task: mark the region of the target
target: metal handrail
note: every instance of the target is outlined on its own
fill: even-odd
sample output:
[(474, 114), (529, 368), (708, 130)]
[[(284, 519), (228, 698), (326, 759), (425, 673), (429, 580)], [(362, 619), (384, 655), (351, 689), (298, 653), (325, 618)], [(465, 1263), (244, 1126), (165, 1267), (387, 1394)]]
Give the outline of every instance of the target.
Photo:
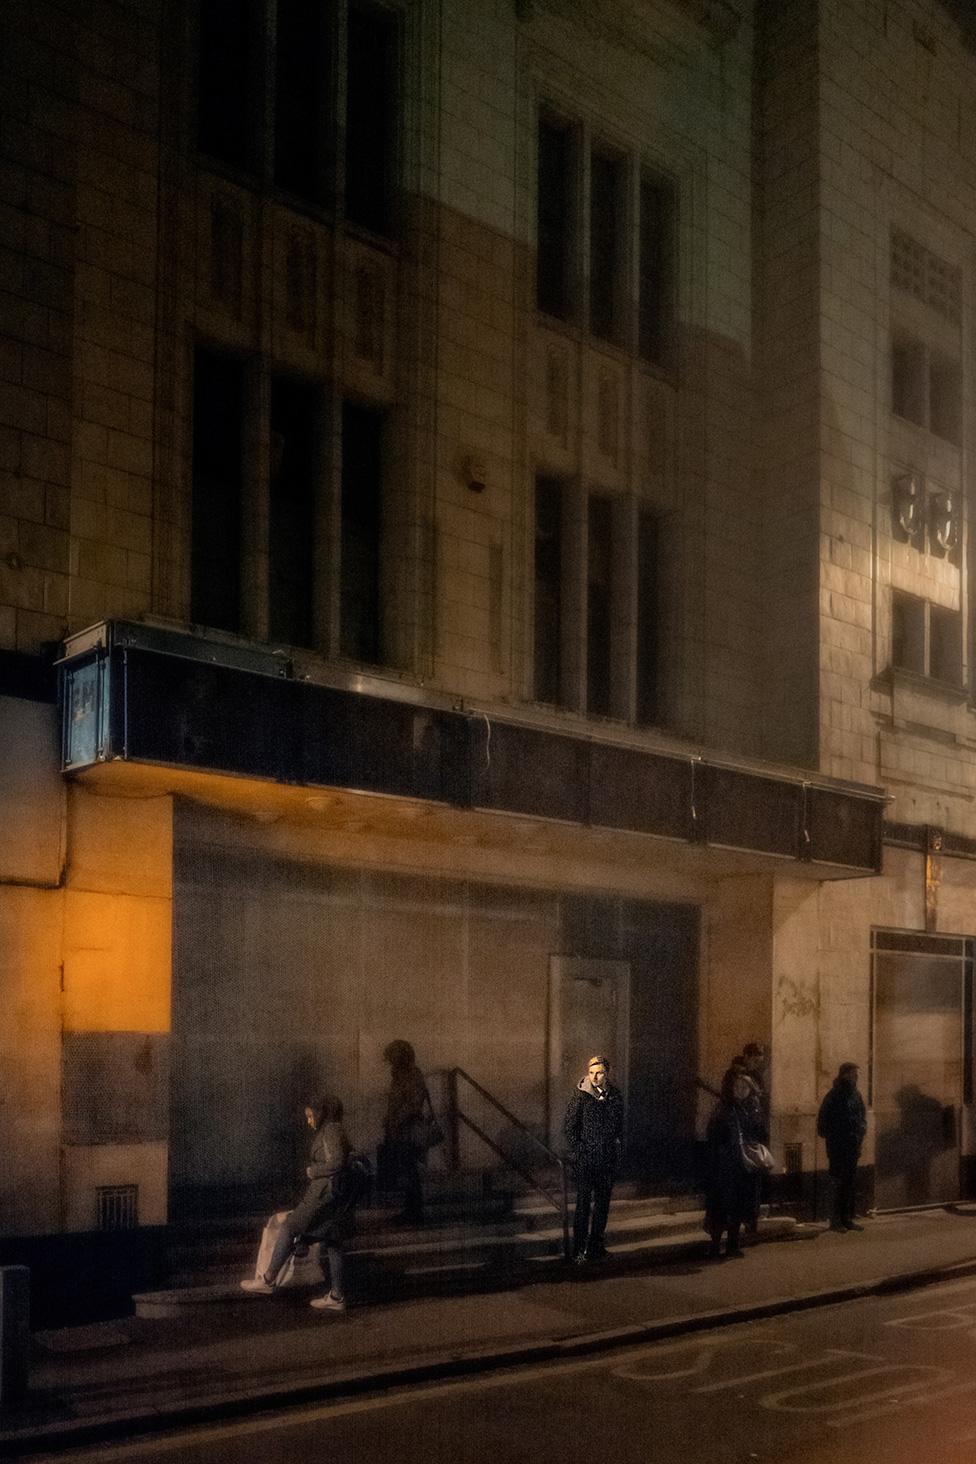
[[(503, 1104), (467, 1072), (459, 1067), (454, 1067), (448, 1071), (451, 1099), (451, 1114), (455, 1127), (455, 1163), (457, 1159), (456, 1126), (459, 1121), (468, 1128), (531, 1187), (544, 1197), (556, 1210), (562, 1221), (564, 1255), (568, 1259), (570, 1255), (568, 1179), (568, 1162), (566, 1158), (552, 1150)], [(458, 1078), (465, 1081), (509, 1123), (538, 1147), (561, 1172), (561, 1197), (551, 1191), (533, 1174), (514, 1160), (471, 1118), (461, 1110), (458, 1098)]]

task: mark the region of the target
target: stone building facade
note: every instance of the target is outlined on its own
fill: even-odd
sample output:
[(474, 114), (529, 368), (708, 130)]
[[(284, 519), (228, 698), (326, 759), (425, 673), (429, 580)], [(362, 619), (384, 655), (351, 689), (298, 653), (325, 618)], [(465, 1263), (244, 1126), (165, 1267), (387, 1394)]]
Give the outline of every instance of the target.
[[(880, 1205), (954, 1197), (968, 1186), (972, 1106), (972, 968), (976, 918), (976, 765), (968, 529), (976, 42), (963, 14), (937, 0), (436, 0), (179, 4), (179, 0), (13, 0), (4, 23), (0, 104), (3, 336), (0, 346), (0, 977), (8, 1017), (0, 1043), (1, 1224), (7, 1237), (140, 1224), (249, 1203), (292, 1173), (294, 1110), (312, 1087), (341, 1090), (361, 1144), (378, 1138), (389, 1039), (411, 1039), (432, 1077), (459, 1068), (500, 1098), (538, 1138), (553, 1140), (569, 1077), (592, 1047), (608, 1045), (630, 1094), (628, 1167), (648, 1184), (687, 1177), (707, 1091), (747, 1040), (769, 1044), (774, 1148), (795, 1198), (823, 1167), (813, 1119), (839, 1061), (858, 1060), (873, 1115), (864, 1164)], [(457, 1162), (495, 1162), (470, 1138)]]

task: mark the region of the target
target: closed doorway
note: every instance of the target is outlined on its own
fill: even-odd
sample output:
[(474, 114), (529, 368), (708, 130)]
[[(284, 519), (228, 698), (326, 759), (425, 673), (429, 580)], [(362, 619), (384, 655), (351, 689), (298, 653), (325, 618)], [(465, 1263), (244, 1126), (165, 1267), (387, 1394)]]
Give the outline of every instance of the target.
[(569, 1097), (585, 1072), (590, 1056), (606, 1056), (612, 1064), (611, 1081), (627, 1093), (629, 1054), (630, 999), (630, 963), (607, 959), (554, 956), (550, 958), (548, 1033), (548, 1125), (550, 1146), (559, 1152), (565, 1147), (562, 1132), (563, 1120)]

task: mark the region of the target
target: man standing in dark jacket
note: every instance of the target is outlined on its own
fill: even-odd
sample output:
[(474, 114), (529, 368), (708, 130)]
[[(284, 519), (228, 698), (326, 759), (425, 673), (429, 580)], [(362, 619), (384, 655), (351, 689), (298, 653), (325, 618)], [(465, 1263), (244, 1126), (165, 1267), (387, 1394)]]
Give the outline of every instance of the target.
[(865, 1105), (857, 1087), (859, 1069), (855, 1063), (843, 1063), (832, 1087), (823, 1100), (818, 1113), (817, 1132), (826, 1142), (829, 1172), (834, 1188), (831, 1229), (835, 1231), (858, 1231), (864, 1228), (854, 1221), (855, 1189), (858, 1163), (867, 1126)]
[(599, 1260), (607, 1254), (603, 1239), (609, 1211), (611, 1194), (619, 1160), (623, 1129), (623, 1098), (619, 1090), (608, 1082), (609, 1064), (606, 1058), (597, 1056), (590, 1059), (585, 1077), (580, 1081), (569, 1103), (564, 1124), (565, 1139), (576, 1166), (577, 1199), (573, 1235), (573, 1259), (578, 1263), (588, 1260)]

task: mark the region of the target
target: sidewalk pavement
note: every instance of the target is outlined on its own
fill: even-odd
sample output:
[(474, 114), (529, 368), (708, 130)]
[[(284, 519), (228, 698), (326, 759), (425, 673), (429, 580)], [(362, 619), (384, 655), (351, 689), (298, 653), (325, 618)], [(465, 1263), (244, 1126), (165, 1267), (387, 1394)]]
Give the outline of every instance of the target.
[(0, 1455), (7, 1458), (334, 1397), (664, 1337), (976, 1272), (976, 1213), (966, 1208), (924, 1211), (866, 1220), (864, 1234), (819, 1233), (814, 1240), (765, 1242), (741, 1262), (712, 1262), (696, 1256), (650, 1269), (616, 1268), (613, 1260), (584, 1268), (547, 1268), (544, 1278), (512, 1289), (350, 1308), (344, 1316), (312, 1311), (305, 1291), (266, 1297), (246, 1295), (177, 1320), (150, 1321), (135, 1318), (35, 1335), (29, 1399), (0, 1415)]

